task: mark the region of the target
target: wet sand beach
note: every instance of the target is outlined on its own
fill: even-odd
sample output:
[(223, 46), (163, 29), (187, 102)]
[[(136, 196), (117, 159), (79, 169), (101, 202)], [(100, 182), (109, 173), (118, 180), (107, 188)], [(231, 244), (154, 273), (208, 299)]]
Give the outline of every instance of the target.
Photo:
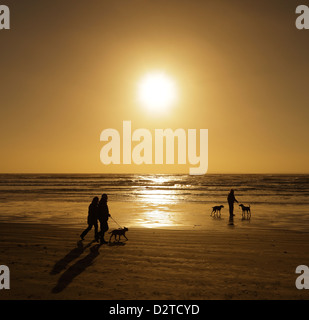
[(309, 233), (295, 231), (251, 229), (232, 227), (208, 230), (184, 230), (131, 228), (127, 234), (129, 241), (100, 245), (92, 241), (93, 234), (91, 229), (84, 241), (80, 241), (79, 235), (82, 229), (30, 223), (0, 223), (0, 245), (1, 263), (10, 267), (11, 290), (1, 290), (0, 299), (5, 300), (16, 299), (58, 299), (151, 300), (169, 299), (174, 300), (210, 300), (223, 299), (227, 300), (250, 299), (257, 300), (272, 299), (309, 299), (309, 290), (298, 290), (295, 286), (296, 275), (295, 270), (298, 265), (309, 263)]

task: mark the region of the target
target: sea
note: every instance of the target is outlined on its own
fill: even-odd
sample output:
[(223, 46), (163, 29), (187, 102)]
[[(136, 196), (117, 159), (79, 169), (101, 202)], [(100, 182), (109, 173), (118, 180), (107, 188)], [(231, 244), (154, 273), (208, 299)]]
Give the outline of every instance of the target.
[[(150, 174), (9, 174), (0, 174), (0, 222), (19, 223), (34, 223), (76, 227), (82, 229), (86, 226), (89, 205), (95, 195), (99, 197), (105, 192), (108, 196), (108, 204), (111, 217), (109, 221), (110, 228), (117, 228), (125, 226), (129, 228), (161, 228), (203, 230), (224, 229), (229, 228), (229, 214), (227, 198), (230, 189), (234, 189), (236, 198), (239, 203), (235, 203), (234, 212), (234, 228), (252, 228), (292, 230), (302, 232), (309, 232), (309, 175), (247, 174), (208, 174), (200, 176), (186, 175)], [(242, 219), (241, 203), (251, 208), (251, 219)], [(211, 217), (212, 206), (223, 205), (221, 217)]]

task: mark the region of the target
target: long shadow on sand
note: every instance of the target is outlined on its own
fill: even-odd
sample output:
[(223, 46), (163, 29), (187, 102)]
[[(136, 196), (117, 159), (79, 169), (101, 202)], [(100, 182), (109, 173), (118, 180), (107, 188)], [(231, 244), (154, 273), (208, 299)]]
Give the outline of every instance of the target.
[(94, 260), (99, 254), (99, 250), (100, 244), (96, 244), (90, 248), (90, 253), (86, 256), (83, 258), (79, 260), (73, 265), (66, 270), (60, 277), (56, 285), (52, 290), (51, 292), (54, 293), (58, 293), (64, 290), (74, 279), (76, 277), (84, 271), (87, 267), (91, 266)]
[(66, 266), (74, 260), (78, 258), (87, 248), (91, 246), (94, 241), (89, 242), (86, 246), (84, 246), (81, 240), (77, 242), (77, 247), (73, 249), (66, 255), (63, 258), (56, 262), (53, 268), (50, 272), (51, 275), (54, 275), (59, 273), (66, 268)]

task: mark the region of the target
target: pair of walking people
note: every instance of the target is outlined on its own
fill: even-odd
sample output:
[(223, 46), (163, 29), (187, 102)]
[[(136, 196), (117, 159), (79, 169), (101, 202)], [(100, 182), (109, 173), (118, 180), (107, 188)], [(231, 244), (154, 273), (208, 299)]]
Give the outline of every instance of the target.
[[(104, 234), (109, 229), (108, 224), (108, 219), (110, 216), (108, 206), (107, 204), (108, 198), (107, 194), (103, 194), (100, 201), (98, 197), (94, 197), (88, 209), (88, 216), (87, 220), (88, 226), (81, 234), (80, 237), (83, 241), (84, 238), (90, 230), (94, 227), (94, 240), (102, 244), (107, 243), (104, 239)], [(98, 221), (100, 225), (100, 231), (98, 231)]]

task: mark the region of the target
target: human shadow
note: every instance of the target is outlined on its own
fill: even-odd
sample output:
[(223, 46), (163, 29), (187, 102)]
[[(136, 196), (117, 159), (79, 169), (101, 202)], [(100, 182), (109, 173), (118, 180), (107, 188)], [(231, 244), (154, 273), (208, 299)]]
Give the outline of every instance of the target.
[(230, 216), (229, 219), (229, 221), (228, 225), (230, 226), (234, 226), (234, 220), (233, 216)]
[(51, 292), (54, 293), (59, 293), (65, 289), (72, 281), (88, 267), (92, 265), (94, 260), (99, 254), (99, 250), (100, 244), (96, 244), (90, 248), (90, 253), (86, 256), (83, 258), (79, 260), (73, 265), (66, 270), (60, 277), (56, 285), (52, 290)]
[(50, 272), (51, 275), (54, 275), (59, 273), (66, 268), (67, 265), (71, 262), (79, 257), (87, 248), (91, 246), (94, 241), (89, 242), (86, 246), (83, 245), (82, 240), (79, 240), (77, 243), (77, 247), (73, 249), (61, 259), (55, 263), (52, 270)]

